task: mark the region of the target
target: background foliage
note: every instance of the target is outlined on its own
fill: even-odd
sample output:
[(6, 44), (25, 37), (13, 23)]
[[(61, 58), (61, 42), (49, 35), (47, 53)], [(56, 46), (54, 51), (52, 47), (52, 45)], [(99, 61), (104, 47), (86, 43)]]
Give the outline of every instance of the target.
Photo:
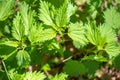
[[(114, 70), (119, 71), (120, 69), (120, 38), (120, 0), (0, 0), (0, 80), (87, 80), (91, 80), (95, 79), (106, 80), (112, 79), (113, 76), (110, 74), (105, 76), (104, 70), (101, 74), (101, 71), (105, 69), (112, 70), (114, 67)], [(120, 77), (116, 77), (116, 79), (120, 79)]]

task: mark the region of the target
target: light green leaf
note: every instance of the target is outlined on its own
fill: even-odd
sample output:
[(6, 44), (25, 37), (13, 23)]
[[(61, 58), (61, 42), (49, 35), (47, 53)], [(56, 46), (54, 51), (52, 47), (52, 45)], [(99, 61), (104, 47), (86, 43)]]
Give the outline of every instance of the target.
[(16, 57), (18, 61), (18, 65), (20, 66), (27, 67), (29, 65), (30, 61), (31, 61), (30, 56), (27, 51), (23, 50), (20, 50), (20, 52), (19, 50), (16, 56)]
[(86, 29), (87, 31), (86, 36), (89, 42), (92, 43), (92, 44), (97, 46), (98, 50), (102, 50), (106, 42), (106, 37), (101, 36), (101, 34), (99, 28), (98, 28), (93, 24), (88, 24), (87, 26), (86, 24)]
[(67, 0), (65, 0), (65, 1), (61, 7), (57, 10), (56, 14), (57, 16), (55, 18), (56, 25), (59, 27), (63, 27), (66, 26), (67, 22)]
[(64, 67), (64, 72), (65, 72), (70, 75), (72, 76), (76, 76), (85, 74), (86, 70), (85, 71), (85, 66), (81, 63), (77, 61), (73, 60), (71, 60), (67, 62)]
[(17, 73), (19, 72), (14, 70), (16, 69), (13, 69), (9, 71), (9, 75), (11, 79), (12, 80), (44, 80), (46, 77), (44, 73), (40, 72), (35, 72), (37, 71), (32, 72), (28, 72), (21, 74)]
[(25, 76), (17, 73), (19, 72), (15, 71), (15, 69), (11, 69), (11, 71), (10, 69), (8, 73), (9, 75), (11, 80), (24, 80), (21, 78)]
[(3, 0), (1, 1), (0, 2), (0, 21), (2, 21), (6, 19), (12, 12), (12, 8), (14, 7), (15, 3), (15, 1), (13, 0)]
[(16, 17), (13, 21), (12, 34), (14, 38), (18, 40), (22, 40), (22, 38), (24, 35), (24, 28), (21, 21), (21, 17), (19, 13), (16, 15)]
[(44, 29), (44, 31), (41, 25), (40, 24), (38, 28), (35, 27), (37, 26), (34, 26), (33, 29), (32, 27), (29, 35), (29, 39), (32, 43), (39, 42), (43, 42), (47, 40), (49, 40), (55, 38), (56, 34), (56, 32), (52, 29)]
[(95, 60), (101, 62), (107, 62), (108, 61), (107, 58), (103, 57), (105, 56), (99, 55), (89, 55), (91, 56), (86, 56), (83, 58), (81, 59), (84, 60)]
[(61, 74), (56, 74), (55, 76), (50, 79), (51, 80), (66, 80), (68, 76), (68, 75), (64, 73), (59, 73)]
[(41, 32), (40, 33), (36, 41), (40, 41), (41, 42), (55, 38), (56, 34), (56, 32), (52, 29), (46, 29)]
[(104, 16), (106, 25), (115, 29), (116, 29), (120, 28), (120, 15), (118, 11), (117, 13), (117, 11), (114, 7), (110, 7), (112, 8), (108, 8), (104, 13)]
[(23, 80), (45, 80), (46, 77), (45, 74), (41, 73), (42, 72), (38, 72), (34, 71), (36, 72), (27, 72), (25, 75), (25, 77), (23, 77)]
[(42, 66), (42, 70), (46, 71), (50, 71), (51, 69), (49, 64), (46, 64)]
[(35, 12), (30, 10), (28, 5), (25, 3), (23, 3), (20, 7), (20, 9), (21, 19), (25, 29), (25, 35), (28, 35), (29, 31), (29, 29), (33, 26), (34, 20)]
[(72, 6), (74, 5), (68, 0), (65, 0), (62, 6), (61, 5), (59, 9), (57, 9), (55, 20), (57, 26), (60, 27), (66, 27), (66, 26), (69, 22), (70, 21), (70, 17), (74, 14), (76, 10), (76, 6)]
[(116, 37), (116, 33), (115, 32), (111, 27), (104, 24), (103, 25), (99, 27), (100, 32), (102, 37), (105, 37), (106, 39), (107, 44), (108, 43), (114, 41), (115, 41)]
[(110, 58), (114, 57), (120, 54), (120, 45), (118, 45), (118, 44), (114, 42), (111, 42), (107, 44), (105, 48), (106, 52), (107, 52)]
[(0, 43), (1, 44), (3, 44), (8, 46), (17, 47), (19, 43), (16, 41), (6, 41), (2, 43)]
[(67, 10), (67, 23), (69, 23), (70, 19), (70, 17), (74, 14), (75, 14), (76, 9), (77, 11), (77, 6), (74, 5), (68, 0), (69, 2), (67, 8), (66, 12)]
[(63, 27), (67, 27), (65, 26), (69, 23), (71, 15), (73, 15), (75, 12), (76, 8), (72, 3), (71, 4), (69, 0), (65, 0), (62, 5), (58, 8), (54, 8), (56, 7), (50, 3), (46, 1), (41, 1), (40, 6), (40, 12), (39, 16), (40, 20), (44, 22), (45, 24), (50, 26), (61, 34), (61, 31), (64, 31)]
[(85, 29), (86, 28), (82, 26), (84, 25), (77, 23), (73, 24), (70, 24), (69, 27), (68, 31), (68, 35), (72, 40), (77, 42), (82, 45), (86, 45), (87, 44), (87, 40), (85, 36), (86, 32)]
[(44, 22), (45, 24), (49, 25), (53, 25), (54, 24), (51, 16), (53, 15), (52, 12), (52, 11), (54, 7), (49, 3), (44, 1), (40, 1), (40, 12), (39, 16), (40, 20)]

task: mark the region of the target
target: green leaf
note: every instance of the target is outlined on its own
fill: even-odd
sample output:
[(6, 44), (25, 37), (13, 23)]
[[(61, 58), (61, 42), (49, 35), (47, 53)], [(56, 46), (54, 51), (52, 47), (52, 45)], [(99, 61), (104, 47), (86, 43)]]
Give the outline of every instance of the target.
[(76, 76), (85, 74), (86, 70), (85, 71), (85, 66), (81, 63), (77, 61), (73, 60), (71, 60), (67, 62), (64, 67), (64, 72), (65, 72), (71, 76)]
[(53, 6), (49, 3), (45, 1), (41, 1), (40, 4), (40, 12), (39, 16), (40, 20), (44, 22), (45, 24), (49, 25), (53, 25), (54, 24), (52, 18), (53, 12), (52, 11), (54, 8), (54, 6)]
[(51, 69), (49, 64), (46, 64), (42, 66), (42, 70), (46, 71), (50, 71)]
[(120, 69), (120, 55), (119, 55), (117, 56), (116, 56), (113, 62), (115, 66), (119, 71)]
[(59, 73), (61, 74), (56, 74), (55, 76), (50, 79), (51, 80), (66, 80), (68, 76), (68, 75), (64, 73)]
[(77, 11), (77, 6), (73, 5), (73, 3), (72, 2), (68, 0), (68, 4), (66, 12), (67, 14), (67, 23), (69, 23), (70, 19), (70, 18), (74, 13), (75, 15), (76, 9)]
[(114, 7), (111, 7), (109, 8), (104, 12), (104, 16), (106, 25), (115, 29), (116, 29), (120, 28), (120, 16), (119, 11), (118, 13)]
[(55, 18), (56, 25), (59, 27), (64, 27), (66, 25), (67, 21), (67, 16), (66, 18), (67, 14), (66, 12), (67, 8), (67, 4), (66, 1), (68, 0), (66, 0), (64, 4), (58, 9), (56, 13), (58, 14), (56, 14), (57, 16)]
[(12, 33), (13, 37), (18, 40), (21, 41), (19, 40), (23, 40), (24, 36), (28, 36), (30, 30), (35, 24), (34, 16), (36, 15), (34, 11), (29, 10), (28, 5), (26, 3), (22, 3), (24, 4), (21, 4), (19, 8), (20, 8), (20, 13), (18, 12), (16, 17), (13, 22)]
[(32, 72), (28, 72), (21, 74), (17, 73), (19, 72), (14, 70), (16, 69), (12, 69), (9, 71), (9, 75), (11, 79), (12, 80), (44, 80), (46, 77), (44, 73), (40, 72), (35, 72), (37, 71)]
[(19, 72), (15, 71), (15, 69), (10, 69), (12, 70), (8, 70), (10, 71), (8, 72), (11, 80), (24, 80), (21, 78), (25, 76), (22, 75), (17, 73)]
[(22, 40), (22, 39), (24, 35), (24, 28), (21, 21), (21, 17), (19, 13), (16, 15), (16, 17), (13, 21), (12, 34), (14, 38), (18, 40)]
[(101, 36), (106, 38), (106, 42), (108, 43), (114, 41), (115, 41), (116, 37), (115, 29), (114, 31), (111, 27), (104, 24), (103, 25), (99, 27), (99, 31), (100, 29)]
[(23, 3), (20, 7), (20, 9), (21, 19), (25, 29), (25, 35), (28, 35), (29, 31), (29, 29), (33, 26), (34, 20), (35, 12), (30, 10), (28, 5), (25, 3)]
[(67, 27), (65, 26), (69, 23), (71, 15), (73, 15), (75, 12), (76, 8), (77, 7), (73, 6), (73, 4), (68, 1), (70, 0), (65, 0), (63, 4), (58, 8), (53, 5), (50, 3), (46, 1), (41, 1), (40, 6), (40, 12), (39, 16), (40, 20), (44, 22), (45, 24), (50, 26), (54, 29), (60, 33), (62, 32), (60, 31), (64, 31), (63, 27)]
[(13, 47), (17, 47), (19, 43), (16, 41), (6, 41), (2, 43), (0, 43), (1, 44), (2, 44)]
[(103, 57), (105, 56), (99, 55), (89, 55), (91, 56), (86, 56), (83, 58), (81, 59), (84, 60), (95, 60), (99, 62), (107, 62), (108, 61), (107, 58)]
[(87, 25), (86, 24), (86, 29), (87, 31), (86, 36), (89, 42), (96, 46), (97, 46), (98, 50), (102, 50), (103, 49), (106, 42), (106, 37), (101, 36), (101, 32), (100, 32), (99, 28), (98, 28), (93, 24), (92, 23)]
[(18, 51), (18, 52), (16, 56), (18, 63), (19, 66), (27, 67), (29, 64), (31, 60), (30, 56), (27, 51), (23, 50), (22, 50)]
[(95, 74), (96, 71), (99, 67), (99, 63), (96, 61), (86, 61), (85, 63), (84, 61), (85, 68), (88, 74), (91, 75)]
[(110, 58), (114, 57), (120, 54), (120, 45), (114, 42), (111, 42), (107, 44), (105, 48), (105, 49), (108, 54)]
[(25, 75), (25, 77), (23, 77), (23, 80), (45, 80), (46, 77), (44, 73), (38, 72), (34, 71), (36, 72), (27, 72)]
[(50, 47), (52, 47), (59, 53), (60, 53), (61, 56), (63, 56), (64, 51), (61, 45), (55, 41), (51, 43), (52, 46)]
[(13, 8), (15, 4), (14, 5), (15, 1), (13, 0), (3, 0), (1, 1), (0, 2), (0, 21), (2, 21), (6, 19), (7, 17), (8, 19), (8, 17), (12, 12), (12, 8)]
[(82, 26), (84, 25), (77, 23), (73, 24), (70, 24), (69, 27), (68, 31), (68, 35), (72, 40), (77, 42), (82, 45), (86, 45), (87, 44), (87, 40), (85, 36), (86, 32), (85, 29), (86, 28)]
[(69, 0), (65, 0), (62, 6), (59, 6), (61, 7), (57, 10), (55, 20), (57, 26), (60, 27), (66, 27), (67, 23), (69, 23), (71, 15), (73, 15), (75, 13), (76, 7), (74, 6), (73, 5), (70, 1), (69, 3)]
[(46, 29), (42, 31), (41, 31), (36, 41), (42, 42), (48, 40), (55, 38), (56, 34), (56, 32), (52, 29)]
[(38, 29), (36, 26), (34, 26), (32, 27), (29, 34), (29, 39), (32, 43), (39, 42), (43, 42), (47, 40), (49, 40), (55, 38), (56, 34), (56, 32), (52, 29), (44, 29), (43, 30), (42, 25), (39, 25)]

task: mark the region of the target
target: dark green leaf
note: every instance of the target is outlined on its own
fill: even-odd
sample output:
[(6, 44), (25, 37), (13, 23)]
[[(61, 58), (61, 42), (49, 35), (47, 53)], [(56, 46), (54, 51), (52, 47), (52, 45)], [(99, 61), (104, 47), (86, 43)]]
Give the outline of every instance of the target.
[(71, 60), (67, 62), (64, 67), (64, 72), (65, 72), (70, 75), (72, 76), (76, 76), (85, 74), (86, 70), (85, 71), (85, 66), (81, 63), (77, 61), (73, 60)]
[(88, 74), (92, 75), (95, 74), (95, 73), (99, 66), (99, 63), (96, 61), (86, 61), (85, 63), (84, 61), (85, 68)]
[(120, 70), (120, 55), (116, 56), (113, 62), (114, 63), (116, 68), (119, 70)]

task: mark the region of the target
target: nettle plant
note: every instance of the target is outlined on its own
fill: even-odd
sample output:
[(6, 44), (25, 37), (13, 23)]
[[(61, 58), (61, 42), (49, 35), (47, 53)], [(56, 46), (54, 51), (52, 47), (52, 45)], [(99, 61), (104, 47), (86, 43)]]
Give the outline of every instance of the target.
[[(116, 8), (112, 6), (110, 8), (106, 8), (105, 12), (100, 12), (100, 8), (102, 4), (102, 0), (100, 1), (88, 0), (85, 6), (90, 7), (85, 10), (86, 14), (84, 15), (87, 17), (81, 16), (85, 13), (80, 12), (80, 17), (83, 17), (83, 19), (75, 16), (79, 11), (77, 9), (77, 5), (75, 5), (74, 1), (68, 0), (57, 0), (59, 1), (41, 0), (39, 1), (35, 0), (28, 2), (24, 0), (20, 2), (12, 0), (0, 0), (0, 37), (1, 35), (0, 44), (0, 80), (6, 79), (11, 80), (46, 80), (44, 79), (53, 80), (67, 80), (71, 77), (78, 77), (81, 79), (83, 75), (87, 75), (91, 78), (96, 76), (96, 70), (101, 67), (103, 63), (108, 63), (111, 67), (114, 66), (118, 69), (120, 69), (119, 61), (120, 47), (119, 39), (120, 19), (120, 15)], [(102, 17), (103, 20), (101, 22), (97, 22), (97, 17)], [(90, 15), (89, 17), (85, 15)], [(29, 3), (30, 5), (26, 4)], [(50, 74), (55, 74), (53, 75)]]

